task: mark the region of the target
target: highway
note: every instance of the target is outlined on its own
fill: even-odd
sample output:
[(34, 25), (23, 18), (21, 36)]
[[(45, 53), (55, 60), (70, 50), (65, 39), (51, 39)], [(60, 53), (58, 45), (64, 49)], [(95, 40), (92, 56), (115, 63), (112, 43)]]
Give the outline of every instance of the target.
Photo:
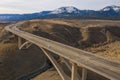
[(51, 40), (38, 36), (35, 35), (24, 31), (19, 30), (17, 27), (19, 25), (15, 24), (17, 25), (7, 26), (5, 28), (6, 30), (22, 38), (23, 38), (28, 41), (38, 46), (48, 50), (52, 52), (53, 52), (53, 53), (65, 58), (66, 59), (77, 64), (77, 65), (81, 67), (85, 67), (85, 68), (101, 75), (109, 79), (114, 80), (120, 80), (120, 64), (119, 62), (115, 62), (104, 58), (93, 54), (89, 52), (84, 51), (70, 46), (64, 44)]

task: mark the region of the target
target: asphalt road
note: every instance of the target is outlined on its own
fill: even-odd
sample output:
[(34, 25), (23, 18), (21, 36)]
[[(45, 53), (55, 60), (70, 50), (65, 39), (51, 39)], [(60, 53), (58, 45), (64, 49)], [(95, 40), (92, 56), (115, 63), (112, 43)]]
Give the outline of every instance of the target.
[(6, 30), (13, 33), (14, 34), (25, 39), (34, 44), (38, 46), (46, 49), (54, 53), (71, 61), (75, 63), (79, 66), (85, 67), (86, 68), (103, 76), (112, 80), (120, 80), (120, 64), (119, 62), (115, 62), (104, 58), (93, 54), (89, 52), (84, 51), (70, 46), (59, 43), (45, 38), (38, 36), (32, 34), (27, 32), (22, 31), (17, 28), (18, 25), (16, 24), (17, 25), (7, 26), (5, 28)]

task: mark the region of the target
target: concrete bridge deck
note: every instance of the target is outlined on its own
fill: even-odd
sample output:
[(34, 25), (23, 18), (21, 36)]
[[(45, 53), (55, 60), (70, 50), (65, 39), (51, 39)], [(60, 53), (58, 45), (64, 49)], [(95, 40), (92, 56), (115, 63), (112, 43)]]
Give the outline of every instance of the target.
[[(86, 69), (90, 70), (109, 79), (114, 80), (120, 80), (120, 63), (109, 60), (102, 57), (97, 56), (89, 52), (84, 51), (67, 45), (53, 41), (39, 36), (34, 35), (30, 33), (19, 30), (16, 26), (18, 25), (15, 25), (11, 27), (9, 26), (5, 27), (6, 30), (30, 42), (31, 43), (36, 45), (43, 49), (49, 50), (50, 51), (54, 53), (55, 54), (59, 55), (59, 56), (64, 58), (68, 60), (73, 63), (72, 67), (71, 78), (72, 76), (71, 80), (77, 80), (76, 76), (77, 74), (77, 66), (83, 67), (83, 75), (81, 80), (86, 80), (86, 73), (87, 75)], [(61, 79), (67, 80), (67, 78), (64, 78), (66, 76), (62, 75), (63, 73), (64, 72), (59, 72), (60, 68), (59, 68), (57, 69), (60, 74), (62, 76), (63, 76), (64, 77)], [(53, 64), (58, 64), (56, 63), (55, 63), (53, 58), (52, 58), (49, 53), (49, 56), (48, 54), (49, 59), (53, 60)], [(56, 68), (60, 66), (55, 66)], [(79, 78), (78, 80), (80, 80)]]

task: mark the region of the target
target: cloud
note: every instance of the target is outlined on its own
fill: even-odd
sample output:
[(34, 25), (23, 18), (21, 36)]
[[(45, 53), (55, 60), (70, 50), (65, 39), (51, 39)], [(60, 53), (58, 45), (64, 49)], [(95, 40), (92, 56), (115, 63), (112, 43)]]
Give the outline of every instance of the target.
[(0, 12), (3, 14), (9, 13), (9, 14), (22, 13), (25, 11), (19, 9), (11, 8), (0, 7)]

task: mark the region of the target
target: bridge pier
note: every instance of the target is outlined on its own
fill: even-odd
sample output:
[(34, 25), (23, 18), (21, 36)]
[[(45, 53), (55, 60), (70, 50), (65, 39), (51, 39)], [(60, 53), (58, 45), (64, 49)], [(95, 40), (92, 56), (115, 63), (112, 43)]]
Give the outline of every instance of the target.
[[(58, 55), (67, 59), (68, 59), (68, 62), (70, 62), (74, 61), (72, 65), (72, 69), (71, 69), (72, 71), (71, 72), (72, 80), (75, 80), (76, 78), (76, 74), (79, 75), (77, 70), (78, 66), (81, 67), (81, 65), (84, 65), (82, 69), (82, 80), (86, 80), (87, 76), (87, 70), (90, 70), (108, 79), (113, 80), (120, 80), (120, 63), (118, 62), (117, 62), (100, 57), (89, 52), (84, 51), (67, 45), (57, 42), (38, 36), (25, 32), (18, 29), (16, 29), (16, 25), (17, 26), (19, 25), (17, 24), (15, 25), (6, 26), (5, 29), (10, 32), (16, 35), (21, 36), (19, 37), (18, 38), (18, 46), (19, 48), (22, 44), (22, 38), (27, 40), (40, 47), (44, 47), (42, 48), (41, 48), (46, 55), (53, 64), (56, 69), (62, 78), (64, 80), (68, 80), (68, 79), (65, 73), (62, 69), (59, 64), (56, 60), (52, 55), (47, 53), (44, 49), (45, 49), (57, 54)], [(13, 28), (11, 27), (13, 26)], [(70, 66), (69, 68), (71, 68)], [(32, 39), (33, 38), (35, 39)], [(70, 78), (70, 75), (69, 76)]]
[(28, 41), (24, 42), (19, 48), (21, 50), (22, 49), (26, 49), (28, 48), (33, 44)]
[[(73, 65), (74, 63), (73, 63), (64, 58), (61, 58), (63, 63), (65, 63), (66, 66), (68, 67), (68, 69), (71, 71), (72, 74), (71, 75), (72, 76), (76, 74), (76, 79), (75, 80), (81, 80), (82, 79), (81, 76), (79, 74), (76, 68), (76, 71), (73, 71), (75, 69), (73, 68), (74, 66)], [(74, 72), (77, 72), (74, 74)], [(75, 67), (78, 68), (78, 67)], [(78, 66), (76, 65), (76, 66)], [(72, 63), (72, 64), (71, 63)], [(73, 73), (72, 72), (73, 72)]]
[[(71, 65), (71, 61), (68, 60), (62, 57), (61, 58), (62, 62), (65, 63), (65, 64), (71, 72), (71, 79), (70, 78), (70, 76), (67, 76), (67, 75), (62, 68), (61, 68), (59, 64), (52, 55), (51, 55), (44, 49), (40, 47), (41, 49), (49, 59), (56, 69), (63, 80), (81, 80), (86, 80), (87, 76), (87, 70), (84, 68), (82, 68), (82, 77), (80, 76), (78, 72), (78, 68), (77, 64), (73, 63), (73, 61)], [(33, 44), (31, 43), (28, 41), (27, 41), (23, 43), (23, 39), (20, 37), (18, 37), (18, 46), (20, 50), (24, 48), (22, 47), (25, 47), (25, 49), (31, 46)]]
[(69, 62), (70, 61), (65, 60), (67, 59), (62, 58), (63, 61), (71, 72), (71, 78), (68, 76), (67, 75), (60, 66), (52, 55), (51, 55), (44, 49), (40, 47), (41, 49), (45, 54), (51, 62), (59, 74), (61, 76), (62, 80), (86, 80), (87, 76), (86, 77), (87, 72), (85, 68), (82, 68), (82, 79), (78, 72), (78, 68), (77, 64), (73, 63), (72, 64), (72, 68), (71, 65)]
[(70, 80), (70, 79), (65, 73), (58, 63), (57, 62), (52, 55), (51, 55), (44, 49), (40, 47), (41, 49), (45, 54), (51, 62), (59, 74), (61, 76), (62, 80)]
[(86, 80), (87, 78), (87, 69), (83, 67), (82, 70), (82, 80)]
[(77, 66), (75, 63), (72, 63), (72, 69), (71, 76), (71, 80), (77, 80), (77, 69), (78, 71)]
[(65, 60), (67, 59), (61, 58), (64, 63), (65, 63), (68, 68), (69, 70), (70, 68), (71, 74), (71, 78), (68, 76), (67, 75), (60, 66), (52, 55), (51, 55), (44, 49), (40, 47), (41, 49), (45, 54), (51, 62), (59, 74), (61, 76), (62, 80), (86, 80), (87, 78), (87, 69), (83, 67), (82, 68), (82, 77), (80, 76), (78, 72), (78, 68), (77, 64), (73, 63), (72, 64), (72, 68), (71, 65), (69, 62), (70, 61)]
[(31, 42), (27, 41), (26, 40), (23, 44), (23, 39), (20, 37), (18, 37), (18, 47), (21, 51), (21, 49), (25, 49), (29, 48), (32, 44)]
[(18, 36), (18, 49), (22, 44), (22, 38)]
[(72, 62), (72, 67), (71, 76), (71, 80), (86, 80), (87, 78), (87, 69), (83, 67), (82, 68), (82, 77), (80, 77), (78, 72), (78, 68), (77, 64), (73, 63)]

